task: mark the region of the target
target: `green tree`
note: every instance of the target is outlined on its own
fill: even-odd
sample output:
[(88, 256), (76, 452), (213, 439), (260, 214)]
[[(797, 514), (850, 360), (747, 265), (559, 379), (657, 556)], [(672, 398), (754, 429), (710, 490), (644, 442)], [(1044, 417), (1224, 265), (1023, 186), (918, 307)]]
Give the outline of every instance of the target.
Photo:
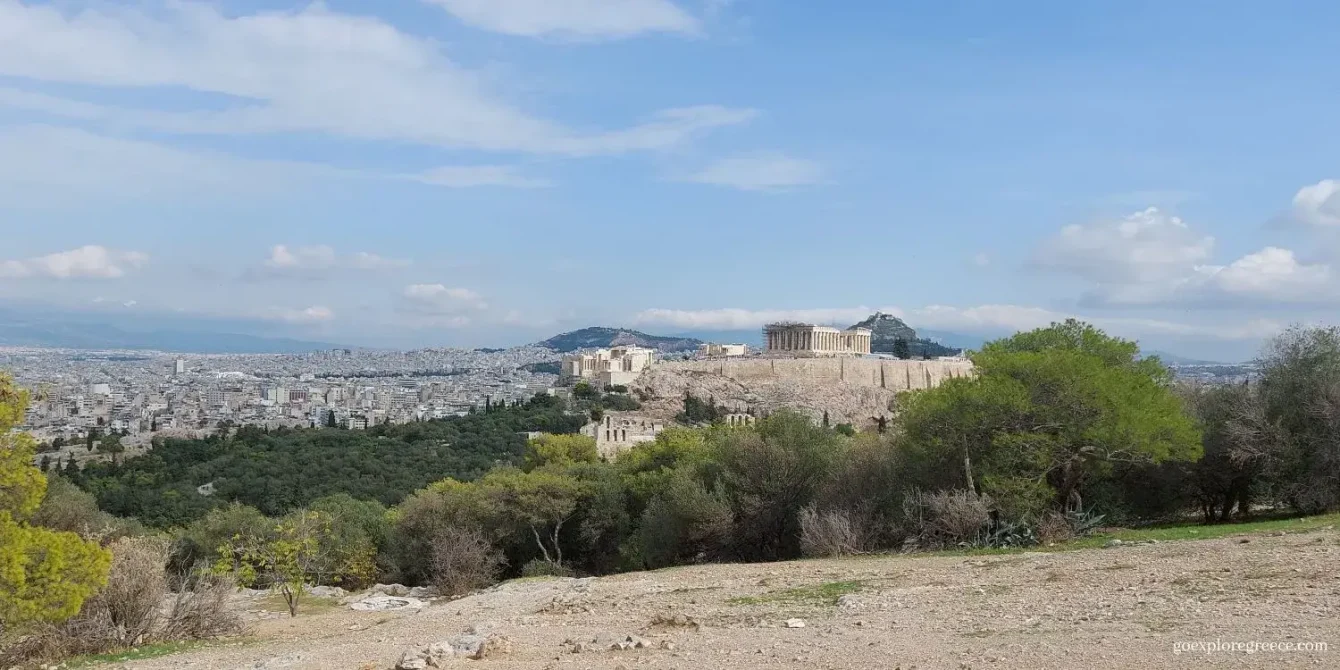
[(730, 501), (734, 515), (734, 551), (739, 557), (751, 560), (773, 560), (799, 556), (799, 511), (810, 502), (817, 488), (827, 476), (839, 439), (834, 432), (815, 425), (808, 417), (789, 411), (780, 411), (760, 421), (750, 430), (721, 430), (713, 432), (709, 438), (720, 469), (719, 481), (722, 490)]
[(1268, 342), (1258, 362), (1261, 377), (1260, 394), (1264, 422), (1279, 432), (1255, 447), (1280, 500), (1303, 512), (1312, 513), (1340, 507), (1340, 328), (1314, 328), (1294, 327)]
[(1201, 454), (1199, 430), (1172, 389), (1172, 375), (1155, 359), (1140, 359), (1137, 344), (1114, 338), (1089, 325), (1072, 320), (986, 344), (973, 358), (978, 371), (976, 377), (950, 380), (938, 388), (911, 393), (904, 400), (901, 419), (909, 447), (941, 476), (954, 471), (954, 460), (961, 462), (960, 477), (952, 486), (988, 493), (1017, 512), (1034, 511), (1049, 496), (1057, 507), (1074, 511), (1082, 507), (1081, 488), (1089, 478), (1108, 473), (1116, 463), (1158, 463), (1167, 460), (1195, 461)]
[(325, 426), (328, 428), (338, 428), (338, 424), (335, 413), (334, 411), (328, 411), (326, 415), (326, 419)]
[(283, 597), (291, 617), (296, 617), (307, 582), (321, 583), (328, 576), (332, 567), (331, 544), (328, 540), (331, 532), (331, 519), (321, 512), (302, 511), (285, 518), (276, 525), (271, 536), (262, 541), (249, 540), (239, 535), (218, 549), (220, 557), (213, 568), (217, 573), (234, 575), (239, 583), (250, 586), (267, 585)]
[(532, 470), (547, 465), (565, 466), (580, 462), (595, 462), (599, 460), (595, 439), (588, 436), (576, 434), (546, 434), (528, 440), (524, 461), (526, 470)]
[(539, 469), (528, 472), (513, 468), (501, 468), (492, 471), (477, 483), (504, 523), (529, 532), (545, 561), (559, 567), (563, 566), (563, 549), (561, 539), (564, 526), (572, 517), (583, 494), (583, 487), (578, 480), (554, 468)]
[(23, 419), (29, 395), (15, 387), (9, 377), (0, 375), (0, 640), (11, 631), (33, 623), (62, 621), (76, 614), (83, 602), (105, 584), (110, 566), (111, 554), (94, 543), (83, 540), (73, 533), (53, 531), (31, 525), (29, 521), (43, 500), (47, 485), (46, 477), (31, 463), (34, 456), (34, 443), (30, 436), (11, 431)]
[(912, 358), (912, 354), (910, 346), (908, 342), (905, 338), (896, 338), (893, 343), (892, 352), (898, 359), (902, 359), (904, 360)]

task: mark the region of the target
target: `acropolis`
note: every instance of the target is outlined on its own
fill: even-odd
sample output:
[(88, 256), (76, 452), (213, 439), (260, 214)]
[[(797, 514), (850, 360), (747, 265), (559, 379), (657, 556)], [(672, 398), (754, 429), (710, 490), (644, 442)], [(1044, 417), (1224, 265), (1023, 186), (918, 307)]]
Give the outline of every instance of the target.
[(867, 355), (871, 353), (872, 330), (864, 328), (854, 328), (843, 330), (832, 327), (795, 323), (775, 323), (765, 326), (763, 330), (766, 353), (805, 357), (852, 355)]

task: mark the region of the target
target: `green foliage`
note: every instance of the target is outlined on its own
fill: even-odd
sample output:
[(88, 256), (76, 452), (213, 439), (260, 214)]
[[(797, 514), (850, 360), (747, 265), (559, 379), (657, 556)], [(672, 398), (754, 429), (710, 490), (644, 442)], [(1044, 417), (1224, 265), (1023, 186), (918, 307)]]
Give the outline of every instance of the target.
[(34, 454), (33, 440), (29, 436), (10, 432), (24, 416), (29, 394), (17, 389), (7, 376), (0, 375), (0, 636), (29, 624), (62, 621), (76, 614), (84, 601), (106, 583), (111, 558), (109, 552), (73, 533), (56, 531), (30, 525), (29, 520), (40, 508), (47, 486), (46, 477), (31, 464)]
[(910, 452), (922, 463), (923, 481), (930, 486), (979, 488), (1014, 516), (1038, 512), (1049, 498), (1058, 507), (1079, 509), (1081, 487), (1093, 478), (1110, 474), (1114, 464), (1196, 460), (1201, 454), (1199, 431), (1170, 387), (1170, 374), (1154, 359), (1139, 359), (1137, 346), (1074, 320), (987, 344), (974, 358), (978, 373), (976, 377), (951, 380), (937, 388), (910, 394), (904, 399), (902, 421)]
[[(307, 429), (266, 431), (249, 425), (234, 430), (228, 438), (216, 436), (197, 440), (167, 439), (150, 452), (119, 463), (89, 463), (78, 482), (97, 497), (100, 508), (119, 516), (135, 517), (152, 527), (185, 526), (213, 509), (234, 501), (250, 505), (273, 517), (304, 507), (319, 498), (340, 493), (393, 506), (414, 491), (442, 478), (475, 479), (499, 463), (518, 464), (526, 448), (523, 431), (576, 432), (583, 419), (566, 415), (561, 401), (542, 395), (521, 406), (456, 418), (390, 426), (377, 426), (366, 431)], [(213, 482), (214, 495), (201, 496), (195, 488)]]
[(214, 567), (215, 573), (233, 575), (241, 585), (252, 586), (261, 585), (270, 587), (283, 597), (290, 615), (296, 617), (307, 582), (322, 584), (336, 568), (336, 560), (331, 554), (331, 519), (323, 513), (304, 511), (289, 516), (275, 526), (269, 536), (263, 539), (238, 535), (218, 548), (219, 557)]
[(595, 439), (584, 435), (565, 435), (543, 434), (528, 441), (524, 459), (525, 469), (532, 470), (547, 465), (565, 466), (580, 462), (594, 462), (599, 460)]
[(634, 545), (628, 548), (645, 567), (656, 568), (686, 563), (703, 562), (721, 557), (730, 540), (733, 520), (730, 504), (722, 493), (709, 491), (686, 470), (671, 471), (660, 484), (660, 489), (650, 500), (642, 513)]
[(807, 505), (828, 474), (837, 445), (837, 435), (816, 425), (806, 417), (787, 411), (781, 411), (758, 422), (753, 430), (725, 430), (714, 432), (712, 447), (721, 468), (721, 482), (731, 503), (734, 516), (733, 548), (736, 555), (750, 560), (768, 560), (799, 555), (799, 511)]
[(715, 423), (727, 415), (729, 411), (716, 405), (714, 398), (710, 398), (705, 402), (690, 393), (686, 393), (683, 412), (676, 416), (676, 421), (680, 423), (690, 425)]
[(600, 396), (599, 391), (586, 381), (579, 381), (574, 386), (572, 392), (573, 397), (580, 400), (597, 400)]
[(893, 343), (892, 352), (894, 356), (900, 359), (910, 359), (912, 356), (911, 349), (907, 340), (903, 338), (896, 338)]
[(45, 497), (31, 519), (32, 524), (54, 530), (73, 532), (87, 539), (102, 541), (144, 534), (144, 528), (137, 520), (119, 518), (100, 510), (94, 497), (63, 477), (53, 474), (48, 477), (48, 484)]
[(1258, 457), (1278, 498), (1300, 511), (1311, 512), (1340, 508), (1340, 346), (1340, 328), (1307, 328), (1295, 327), (1269, 342), (1260, 359), (1260, 423), (1277, 431), (1275, 435), (1259, 435), (1257, 444), (1247, 445)]

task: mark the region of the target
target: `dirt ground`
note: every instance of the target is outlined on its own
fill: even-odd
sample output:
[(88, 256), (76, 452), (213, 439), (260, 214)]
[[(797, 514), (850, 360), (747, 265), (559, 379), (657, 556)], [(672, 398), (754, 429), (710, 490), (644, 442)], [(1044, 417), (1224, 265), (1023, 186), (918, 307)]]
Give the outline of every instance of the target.
[[(696, 566), (594, 579), (519, 580), (461, 600), (434, 603), (418, 612), (358, 612), (336, 607), (303, 617), (256, 622), (249, 642), (220, 644), (160, 658), (121, 664), (139, 670), (190, 668), (389, 669), (405, 651), (457, 636), (473, 625), (510, 637), (513, 652), (480, 660), (452, 659), (448, 667), (491, 669), (653, 669), (708, 670), (717, 668), (1058, 669), (1093, 668), (1340, 668), (1340, 533), (1330, 529), (1310, 533), (1246, 535), (1221, 539), (1140, 544), (1074, 551), (972, 556), (884, 556), (769, 564)], [(1179, 644), (1328, 644), (1329, 650), (1181, 650)], [(607, 647), (631, 634), (648, 639), (649, 648), (610, 651)], [(801, 619), (804, 627), (786, 627), (790, 619)]]

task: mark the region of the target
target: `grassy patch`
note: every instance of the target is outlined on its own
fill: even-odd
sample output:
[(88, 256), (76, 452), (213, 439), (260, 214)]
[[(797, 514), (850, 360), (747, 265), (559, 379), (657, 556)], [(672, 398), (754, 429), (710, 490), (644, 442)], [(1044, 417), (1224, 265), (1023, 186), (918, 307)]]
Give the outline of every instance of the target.
[(70, 669), (89, 667), (109, 663), (115, 663), (153, 659), (205, 646), (209, 643), (198, 641), (174, 642), (146, 645), (118, 652), (76, 657), (65, 662), (61, 667)]
[[(323, 613), (340, 607), (338, 599), (307, 595), (302, 597), (298, 604), (298, 616), (305, 616)], [(257, 606), (265, 611), (287, 614), (288, 608), (285, 598), (280, 593), (273, 593), (259, 600)]]
[(1125, 543), (1155, 540), (1161, 542), (1220, 538), (1239, 535), (1259, 534), (1275, 532), (1300, 533), (1321, 530), (1331, 527), (1340, 527), (1340, 512), (1318, 516), (1263, 520), (1259, 521), (1207, 525), (1196, 523), (1191, 523), (1130, 529), (1122, 529), (1107, 533), (1100, 533), (1050, 546), (1016, 547), (997, 548), (991, 547), (970, 547), (906, 554), (910, 556), (956, 556), (965, 557), (1006, 555), (1030, 552), (1048, 553), (1101, 547), (1112, 539), (1118, 539)]
[(767, 593), (757, 596), (734, 598), (726, 601), (730, 604), (741, 605), (782, 604), (835, 605), (841, 596), (858, 592), (864, 587), (864, 581), (839, 581), (788, 589)]
[(1294, 533), (1320, 530), (1330, 526), (1340, 525), (1340, 514), (1329, 514), (1318, 516), (1211, 525), (1189, 524), (1124, 530), (1080, 539), (1058, 546), (1062, 548), (1085, 548), (1101, 546), (1109, 539), (1119, 539), (1125, 542), (1156, 540), (1161, 542), (1182, 540), (1211, 539), (1243, 534), (1254, 534), (1283, 531)]

